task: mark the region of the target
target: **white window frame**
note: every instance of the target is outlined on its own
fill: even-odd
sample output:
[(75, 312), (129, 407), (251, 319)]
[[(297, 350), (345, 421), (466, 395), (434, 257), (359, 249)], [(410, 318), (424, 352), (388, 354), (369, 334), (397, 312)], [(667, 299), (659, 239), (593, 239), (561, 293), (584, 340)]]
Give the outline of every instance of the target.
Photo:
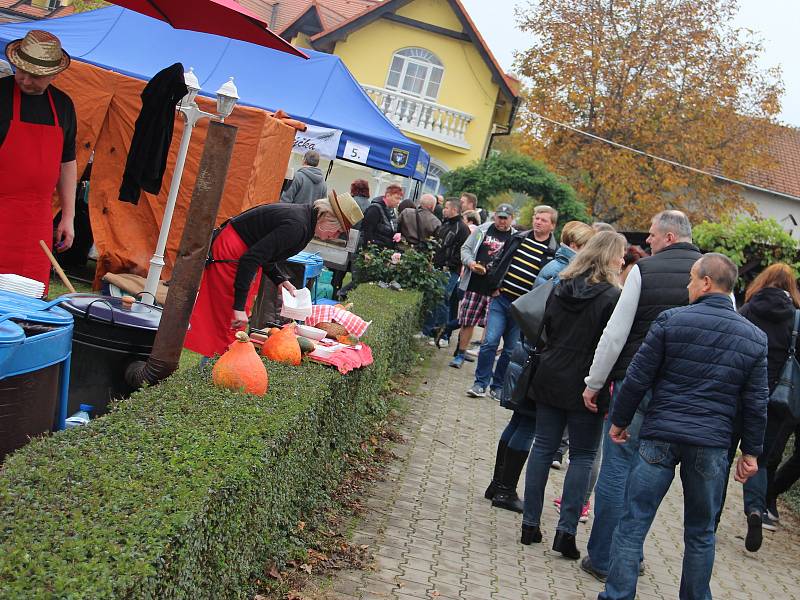
[[(422, 193), (431, 193), (435, 195), (440, 194), (441, 186), (441, 176), (450, 170), (442, 163), (434, 159), (431, 159), (427, 176), (422, 186)], [(434, 190), (429, 189), (428, 184), (435, 181), (436, 186)]]
[[(411, 47), (398, 50), (392, 56), (387, 73), (385, 88), (391, 90), (397, 91), (407, 95), (417, 97), (431, 101), (436, 102), (441, 91), (445, 72), (444, 66), (435, 54), (427, 49), (416, 47)], [(422, 92), (418, 93), (403, 88), (408, 68), (411, 64), (426, 68), (426, 75), (423, 81)], [(402, 64), (397, 86), (390, 85), (389, 80), (395, 59), (400, 59)], [(431, 75), (436, 68), (440, 71), (441, 75), (435, 95), (433, 96), (426, 94), (431, 83)]]

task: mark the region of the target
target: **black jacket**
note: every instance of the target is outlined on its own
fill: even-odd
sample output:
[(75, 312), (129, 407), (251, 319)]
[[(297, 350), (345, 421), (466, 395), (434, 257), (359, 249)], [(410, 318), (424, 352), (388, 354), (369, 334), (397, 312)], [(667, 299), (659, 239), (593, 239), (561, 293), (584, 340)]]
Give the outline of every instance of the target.
[(743, 305), (740, 309), (740, 314), (753, 323), (767, 335), (768, 343), (768, 382), (770, 393), (775, 388), (782, 368), (786, 361), (794, 322), (795, 309), (791, 297), (784, 290), (777, 288), (764, 288), (751, 297), (750, 301)]
[(157, 195), (160, 191), (173, 133), (175, 117), (175, 106), (188, 92), (184, 79), (184, 69), (182, 63), (176, 63), (156, 74), (147, 84), (141, 94), (142, 108), (136, 122), (133, 136), (119, 193), (119, 200), (137, 204), (142, 190)]
[(393, 248), (396, 245), (392, 239), (397, 230), (397, 220), (394, 211), (386, 205), (382, 197), (378, 197), (373, 199), (368, 207), (360, 224), (359, 228), (361, 232), (361, 241), (364, 245), (371, 243), (389, 248)]
[(463, 221), (460, 216), (456, 216), (444, 220), (436, 232), (436, 236), (440, 244), (436, 250), (433, 257), (434, 266), (440, 269), (447, 267), (451, 272), (459, 272), (461, 265), (461, 258), (460, 253), (461, 247), (468, 237), (470, 232), (468, 227)]
[(304, 249), (313, 237), (317, 219), (313, 205), (300, 205), (281, 203), (274, 203), (253, 208), (231, 219), (229, 223), (241, 238), (248, 248), (239, 259), (234, 285), (234, 310), (244, 310), (248, 291), (259, 267), (263, 268), (266, 275), (277, 285), (290, 278), (280, 269), (280, 264)]
[(761, 456), (766, 422), (768, 393), (767, 378), (767, 336), (753, 324), (735, 312), (731, 299), (726, 295), (717, 293), (704, 296), (689, 306), (674, 308), (663, 312), (654, 320), (648, 333), (628, 369), (608, 418), (615, 426), (628, 427), (645, 393), (653, 391), (640, 432), (640, 438), (704, 447), (729, 448), (737, 411), (741, 409), (742, 427), (741, 449), (745, 454)]
[[(608, 283), (588, 284), (585, 274), (574, 278), (562, 280), (557, 285), (547, 304), (544, 319), (544, 330), (547, 337), (536, 372), (532, 380), (532, 394), (537, 404), (545, 404), (567, 411), (586, 410), (583, 401), (584, 379), (588, 374), (598, 342), (620, 296), (620, 289)], [(605, 386), (598, 397), (598, 408), (601, 413), (607, 409), (609, 402), (609, 389)]]
[[(489, 288), (493, 290), (500, 288), (506, 275), (512, 260), (514, 254), (521, 244), (523, 240), (531, 236), (532, 230), (516, 232), (506, 243), (500, 256), (491, 263), (489, 273), (486, 275)], [(542, 261), (541, 266), (552, 260), (559, 245), (552, 234), (546, 243), (550, 250)]]
[(641, 275), (641, 292), (633, 323), (628, 337), (610, 374), (610, 380), (620, 380), (624, 378), (627, 368), (644, 339), (654, 319), (665, 310), (689, 303), (687, 287), (691, 267), (701, 255), (699, 249), (691, 243), (680, 242), (671, 245), (652, 256), (641, 259), (636, 263)]

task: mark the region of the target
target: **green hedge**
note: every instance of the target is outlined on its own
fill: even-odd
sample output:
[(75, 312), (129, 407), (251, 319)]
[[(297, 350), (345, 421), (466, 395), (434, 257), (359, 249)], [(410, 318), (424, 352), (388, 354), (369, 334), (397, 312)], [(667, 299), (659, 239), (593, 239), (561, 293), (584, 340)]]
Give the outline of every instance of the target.
[(373, 348), (375, 364), (342, 377), (333, 369), (310, 363), (294, 368), (267, 362), (272, 386), (266, 396), (258, 397), (217, 389), (210, 384), (208, 374), (188, 369), (158, 385), (138, 392), (105, 417), (86, 426), (34, 441), (7, 459), (0, 476), (0, 594), (3, 599), (66, 598), (214, 598), (246, 598), (269, 561), (284, 559), (292, 547), (292, 533), (302, 515), (326, 502), (344, 467), (344, 454), (353, 449), (367, 429), (387, 411), (385, 391), (391, 373), (414, 358), (411, 334), (419, 327), (420, 295), (415, 292), (393, 292), (364, 284), (351, 295), (355, 310), (372, 324), (364, 339)]

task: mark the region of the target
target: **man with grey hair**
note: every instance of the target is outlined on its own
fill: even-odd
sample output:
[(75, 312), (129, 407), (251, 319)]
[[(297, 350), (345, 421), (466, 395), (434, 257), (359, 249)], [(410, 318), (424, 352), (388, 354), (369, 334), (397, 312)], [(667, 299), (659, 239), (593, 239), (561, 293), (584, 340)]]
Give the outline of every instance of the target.
[[(596, 348), (593, 363), (585, 380), (584, 402), (588, 410), (597, 412), (596, 398), (602, 388), (613, 382), (611, 410), (623, 379), (630, 363), (656, 317), (665, 310), (688, 304), (687, 284), (691, 267), (702, 254), (692, 243), (691, 223), (682, 211), (666, 210), (654, 215), (647, 240), (653, 255), (639, 260), (628, 274), (620, 298)], [(602, 445), (602, 462), (595, 493), (595, 516), (587, 550), (588, 556), (583, 559), (580, 567), (600, 580), (605, 580), (610, 562), (610, 548), (612, 536), (621, 516), (628, 474), (638, 447), (638, 433), (649, 398), (645, 397), (628, 428), (629, 441), (622, 445), (612, 443), (607, 434), (611, 423), (606, 421)]]
[(762, 452), (769, 392), (767, 382), (767, 335), (735, 311), (730, 295), (738, 275), (736, 266), (722, 254), (708, 253), (693, 264), (687, 289), (691, 305), (663, 311), (654, 321), (631, 362), (608, 416), (610, 441), (617, 446), (629, 443), (628, 429), (642, 400), (652, 395), (639, 434), (639, 450), (632, 462), (622, 517), (613, 535), (610, 566), (604, 591), (597, 597), (601, 600), (634, 599), (644, 541), (658, 509), (673, 480), (678, 464), (684, 496), (684, 553), (679, 598), (703, 599), (711, 597), (709, 586), (715, 555), (715, 522), (727, 481), (728, 453), (737, 413), (742, 417), (741, 457), (737, 460), (735, 480), (743, 483), (758, 471), (757, 458)]
[(409, 244), (418, 245), (433, 236), (441, 225), (441, 221), (433, 213), (437, 203), (436, 197), (431, 194), (423, 194), (420, 200), (420, 206), (412, 208), (406, 208), (400, 214), (398, 221), (398, 229), (402, 236)]
[(299, 204), (312, 204), (315, 200), (327, 198), (327, 185), (319, 165), (320, 157), (319, 152), (311, 149), (304, 154), (302, 167), (297, 170), (291, 184), (282, 192), (280, 202)]

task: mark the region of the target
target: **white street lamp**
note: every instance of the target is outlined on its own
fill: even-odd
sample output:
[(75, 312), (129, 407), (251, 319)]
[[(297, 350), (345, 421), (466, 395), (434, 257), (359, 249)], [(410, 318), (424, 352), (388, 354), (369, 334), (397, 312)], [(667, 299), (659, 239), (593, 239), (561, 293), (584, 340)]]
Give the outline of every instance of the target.
[(165, 249), (190, 142), (194, 126), (202, 118), (218, 119), (222, 121), (231, 114), (239, 98), (238, 92), (232, 77), (217, 90), (217, 115), (200, 110), (195, 101), (200, 89), (199, 81), (192, 68), (183, 75), (188, 91), (177, 106), (178, 112), (183, 115), (185, 123), (160, 230), (155, 252), (151, 259), (142, 300), (143, 304), (155, 304), (155, 296), (163, 267)]

